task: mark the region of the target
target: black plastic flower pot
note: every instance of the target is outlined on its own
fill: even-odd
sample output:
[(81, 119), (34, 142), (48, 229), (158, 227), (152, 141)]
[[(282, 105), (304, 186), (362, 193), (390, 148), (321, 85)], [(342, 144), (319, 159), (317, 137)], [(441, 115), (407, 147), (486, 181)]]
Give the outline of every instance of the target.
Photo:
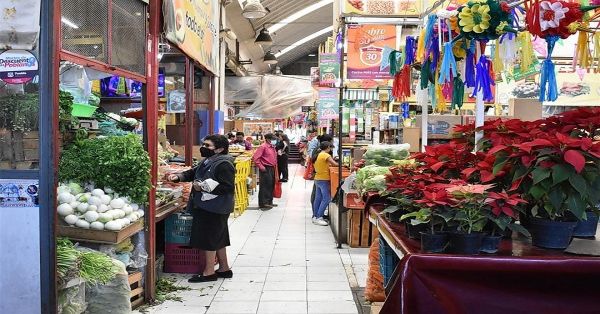
[(577, 222), (572, 222), (556, 221), (532, 217), (530, 223), (530, 232), (532, 236), (532, 241), (533, 245), (543, 248), (554, 249), (566, 249), (570, 244), (573, 234)]
[(403, 211), (401, 210), (397, 210), (397, 211), (390, 213), (388, 213), (388, 217), (387, 217), (390, 222), (396, 222), (400, 221), (401, 216), (403, 215)]
[(471, 233), (451, 233), (449, 237), (450, 249), (451, 253), (470, 255), (475, 255), (479, 253), (481, 246), (483, 234), (479, 232), (473, 232)]
[(503, 238), (503, 236), (502, 235), (494, 236), (489, 235), (485, 235), (482, 239), (480, 250), (482, 252), (492, 254), (497, 252), (500, 243)]
[(412, 239), (420, 239), (421, 234), (419, 232), (423, 232), (427, 230), (427, 225), (425, 224), (413, 225), (407, 221), (406, 225), (406, 229), (408, 237)]
[(592, 212), (586, 212), (587, 220), (578, 221), (573, 233), (573, 237), (594, 237), (597, 232), (599, 217), (596, 213)]
[(435, 233), (433, 234), (429, 232), (420, 232), (421, 238), (421, 250), (426, 253), (443, 253), (447, 247), (448, 241), (448, 233)]

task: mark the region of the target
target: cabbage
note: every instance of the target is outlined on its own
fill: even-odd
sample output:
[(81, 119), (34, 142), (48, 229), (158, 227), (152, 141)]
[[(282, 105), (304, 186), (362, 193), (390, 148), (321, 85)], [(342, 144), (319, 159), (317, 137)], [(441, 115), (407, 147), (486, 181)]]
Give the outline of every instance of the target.
[[(370, 165), (360, 169), (357, 172), (356, 178), (355, 185), (361, 195), (367, 191), (385, 191), (385, 188), (381, 189), (381, 181), (383, 181), (383, 185), (385, 185), (385, 178), (387, 174), (390, 174), (389, 168), (374, 165)], [(376, 176), (379, 180), (375, 182), (369, 182), (369, 189), (367, 189), (367, 181), (375, 179)], [(373, 187), (378, 185), (378, 188)]]
[(70, 189), (72, 194), (76, 194), (83, 193), (84, 191), (84, 190), (79, 184), (75, 183), (69, 183), (68, 186)]
[(363, 193), (367, 191), (372, 191), (381, 193), (385, 191), (387, 189), (386, 176), (387, 175), (375, 175), (375, 176), (367, 178), (364, 182), (362, 187)]

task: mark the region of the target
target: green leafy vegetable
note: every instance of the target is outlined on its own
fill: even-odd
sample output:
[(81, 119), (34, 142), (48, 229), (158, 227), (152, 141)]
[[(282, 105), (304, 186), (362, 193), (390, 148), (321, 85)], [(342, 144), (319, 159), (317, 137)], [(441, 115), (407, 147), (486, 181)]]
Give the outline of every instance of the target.
[(62, 154), (59, 166), (59, 181), (64, 182), (72, 181), (82, 183), (93, 182), (97, 188), (103, 189), (109, 187), (120, 195), (127, 196), (134, 202), (140, 204), (147, 204), (148, 194), (151, 186), (150, 179), (150, 171), (151, 163), (148, 155), (143, 146), (139, 136), (131, 134), (124, 136), (117, 136), (82, 140), (67, 148)]

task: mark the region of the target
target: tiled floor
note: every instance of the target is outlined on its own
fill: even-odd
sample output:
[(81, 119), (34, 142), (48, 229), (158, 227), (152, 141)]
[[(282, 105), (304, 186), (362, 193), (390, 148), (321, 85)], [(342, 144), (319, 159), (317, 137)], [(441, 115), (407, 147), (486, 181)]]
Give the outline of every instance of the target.
[[(280, 206), (266, 212), (249, 209), (242, 216), (230, 220), (231, 247), (227, 249), (235, 277), (211, 283), (187, 284), (187, 275), (177, 275), (179, 285), (188, 285), (194, 290), (181, 292), (182, 302), (170, 302), (148, 309), (148, 313), (172, 314), (195, 313), (337, 313), (361, 313), (361, 308), (356, 305), (352, 291), (365, 286), (368, 249), (337, 249), (334, 237), (329, 227), (313, 225), (311, 221), (311, 207), (309, 203), (312, 184), (302, 179), (303, 168), (297, 165), (290, 165), (290, 173), (297, 173), (289, 182), (283, 184), (283, 197), (275, 202)], [(252, 201), (251, 206), (256, 206), (256, 201)]]

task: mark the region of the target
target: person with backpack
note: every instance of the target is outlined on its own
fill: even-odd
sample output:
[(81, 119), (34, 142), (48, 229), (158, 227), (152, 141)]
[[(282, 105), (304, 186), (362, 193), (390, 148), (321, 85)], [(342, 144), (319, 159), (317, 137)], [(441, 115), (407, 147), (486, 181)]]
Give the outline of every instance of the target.
[(338, 166), (338, 165), (331, 155), (331, 153), (334, 147), (332, 143), (327, 141), (325, 141), (320, 144), (320, 151), (314, 163), (315, 170), (314, 185), (316, 189), (315, 197), (313, 203), (313, 212), (312, 223), (323, 226), (327, 226), (328, 222), (324, 218), (324, 213), (331, 199), (330, 177), (329, 166)]
[[(193, 276), (187, 281), (193, 283), (215, 281), (219, 278), (232, 278), (233, 274), (227, 260), (226, 247), (230, 245), (229, 231), (227, 221), (234, 208), (235, 173), (234, 158), (228, 154), (229, 144), (227, 137), (220, 135), (210, 135), (205, 138), (200, 149), (201, 156), (205, 158), (198, 166), (184, 172), (169, 175), (168, 179), (173, 182), (193, 182), (191, 196), (187, 206), (193, 217), (189, 246), (205, 251), (205, 267), (202, 273)], [(214, 265), (215, 255), (218, 261), (219, 267), (215, 272)]]
[(275, 186), (275, 168), (277, 165), (277, 153), (275, 149), (277, 142), (274, 135), (269, 133), (264, 136), (264, 142), (255, 152), (252, 159), (259, 170), (259, 186), (258, 205), (261, 210), (269, 210), (277, 206), (273, 202), (273, 193)]

